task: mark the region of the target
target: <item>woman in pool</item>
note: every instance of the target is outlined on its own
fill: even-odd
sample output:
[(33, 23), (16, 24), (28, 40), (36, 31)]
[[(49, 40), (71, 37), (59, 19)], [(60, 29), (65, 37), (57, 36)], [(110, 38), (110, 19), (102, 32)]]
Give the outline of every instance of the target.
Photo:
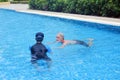
[(43, 60), (47, 61), (47, 64), (48, 68), (49, 68), (52, 62), (52, 61), (47, 55), (48, 50), (42, 42), (44, 38), (44, 34), (41, 32), (37, 32), (39, 33), (36, 33), (35, 37), (36, 43), (30, 48), (31, 54), (31, 62), (37, 69), (38, 70), (39, 70), (39, 66), (37, 62), (39, 60)]
[(58, 42), (62, 43), (62, 46), (58, 47), (59, 48), (63, 48), (67, 45), (72, 44), (78, 44), (88, 47), (90, 47), (92, 44), (93, 39), (89, 39), (88, 43), (85, 42), (80, 40), (65, 40), (64, 37), (63, 33), (58, 33), (56, 36), (56, 41), (54, 42)]

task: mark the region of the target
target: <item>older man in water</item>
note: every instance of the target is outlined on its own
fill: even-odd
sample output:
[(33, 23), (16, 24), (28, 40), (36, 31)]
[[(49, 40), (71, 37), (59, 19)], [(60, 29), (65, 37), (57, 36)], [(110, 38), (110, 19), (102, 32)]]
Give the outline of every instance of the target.
[(92, 44), (93, 39), (91, 38), (87, 39), (89, 40), (87, 44), (86, 42), (79, 40), (65, 40), (64, 38), (64, 34), (62, 33), (58, 33), (56, 36), (56, 41), (54, 42), (59, 42), (63, 44), (59, 47), (56, 48), (63, 48), (67, 45), (72, 44), (78, 44), (88, 47), (90, 47)]

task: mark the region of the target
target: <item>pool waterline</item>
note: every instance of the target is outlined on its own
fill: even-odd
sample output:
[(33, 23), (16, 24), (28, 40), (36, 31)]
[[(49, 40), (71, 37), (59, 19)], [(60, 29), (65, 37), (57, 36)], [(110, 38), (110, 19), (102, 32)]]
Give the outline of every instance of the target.
[[(67, 15), (65, 15), (66, 13), (55, 13), (56, 12), (38, 11), (38, 10), (26, 10), (27, 11), (17, 10), (18, 12), (33, 13), (33, 14), (40, 14), (40, 15), (51, 16), (51, 17), (58, 17), (58, 18), (71, 19), (71, 20), (85, 21), (86, 22), (98, 23), (98, 24), (106, 24), (106, 25), (112, 25), (112, 26), (120, 27), (120, 21), (119, 22), (115, 22), (115, 21), (112, 22), (112, 21), (106, 21), (109, 20), (107, 18), (106, 19), (104, 18), (103, 19), (99, 17), (95, 17), (95, 16), (93, 16), (91, 17), (91, 16), (87, 16), (87, 15), (85, 16), (85, 15), (82, 15), (82, 16), (76, 14), (69, 14), (68, 12)], [(112, 19), (112, 18), (109, 18), (109, 19)], [(116, 21), (117, 21), (117, 18)], [(115, 19), (114, 19), (115, 20)]]
[[(120, 18), (113, 18), (105, 17), (91, 16), (86, 15), (74, 14), (65, 13), (55, 12), (43, 11), (37, 10), (33, 10), (29, 9), (29, 5), (27, 4), (11, 4), (9, 5), (0, 5), (0, 8), (7, 9), (9, 9), (14, 10), (20, 12), (31, 13), (43, 15), (57, 17), (70, 19), (83, 21), (92, 22), (103, 24), (106, 24), (116, 26), (120, 26)], [(20, 6), (22, 7), (19, 7)]]
[[(8, 9), (4, 9), (2, 10), (14, 11), (20, 13), (26, 14), (35, 15), (47, 17), (51, 18), (60, 19), (64, 21), (67, 21), (75, 23), (81, 24), (85, 23), (83, 24), (86, 25), (90, 24), (93, 25), (89, 27), (91, 27), (100, 29), (114, 32), (120, 33), (120, 25), (116, 24), (118, 25), (107, 24), (101, 23), (100, 21), (100, 23), (92, 21), (86, 21), (85, 19), (85, 21), (82, 19), (75, 19), (77, 18), (73, 19), (67, 17), (65, 18), (64, 16), (54, 15), (56, 16), (49, 14), (38, 13), (40, 12), (36, 10), (22, 11), (20, 9), (20, 11)], [(96, 27), (96, 25), (97, 25), (97, 26)], [(105, 26), (106, 26), (106, 27), (105, 28)]]

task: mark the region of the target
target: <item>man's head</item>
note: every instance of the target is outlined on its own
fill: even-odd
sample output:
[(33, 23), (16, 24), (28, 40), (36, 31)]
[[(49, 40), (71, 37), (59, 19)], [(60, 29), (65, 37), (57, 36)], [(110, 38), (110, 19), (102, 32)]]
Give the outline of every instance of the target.
[(35, 38), (37, 42), (42, 42), (44, 38), (44, 34), (42, 32), (38, 32), (37, 34), (36, 32)]
[(63, 33), (58, 33), (56, 36), (56, 41), (62, 42), (64, 40), (64, 36)]

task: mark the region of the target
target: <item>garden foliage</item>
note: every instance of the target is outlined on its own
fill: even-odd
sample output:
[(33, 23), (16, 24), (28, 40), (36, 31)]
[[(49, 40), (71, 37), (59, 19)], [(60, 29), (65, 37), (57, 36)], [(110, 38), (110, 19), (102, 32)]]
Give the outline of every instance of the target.
[(7, 2), (9, 0), (0, 0), (0, 2)]
[(120, 17), (120, 0), (30, 0), (29, 3), (30, 8), (33, 9), (45, 10), (50, 11), (62, 12), (71, 13), (79, 14), (88, 15), (95, 15), (100, 16), (115, 17)]

